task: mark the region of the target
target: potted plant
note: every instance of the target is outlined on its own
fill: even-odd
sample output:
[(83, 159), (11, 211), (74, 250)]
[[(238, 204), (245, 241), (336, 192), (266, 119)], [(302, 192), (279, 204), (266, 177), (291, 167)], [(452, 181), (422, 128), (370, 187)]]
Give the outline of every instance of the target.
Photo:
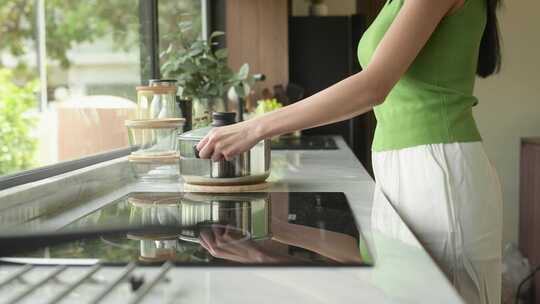
[(233, 87), (239, 97), (245, 97), (255, 81), (249, 72), (249, 64), (244, 64), (236, 74), (227, 66), (227, 48), (213, 49), (217, 45), (215, 39), (226, 34), (222, 32), (213, 32), (208, 39), (187, 40), (183, 34), (182, 28), (176, 42), (181, 45), (170, 45), (161, 55), (164, 63), (161, 69), (164, 76), (168, 78), (174, 78), (178, 80), (180, 98), (192, 101), (192, 124), (194, 129), (210, 125), (212, 112), (226, 110), (226, 105), (224, 99), (226, 93), (229, 88)]
[(324, 0), (305, 0), (310, 4), (309, 9), (309, 15), (312, 16), (324, 16), (328, 15), (328, 7), (324, 2)]

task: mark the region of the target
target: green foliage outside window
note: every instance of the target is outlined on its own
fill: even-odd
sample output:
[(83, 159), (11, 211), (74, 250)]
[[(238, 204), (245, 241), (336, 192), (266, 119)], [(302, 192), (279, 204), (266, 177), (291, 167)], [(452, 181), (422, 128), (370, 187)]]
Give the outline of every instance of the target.
[[(98, 0), (76, 1), (54, 0), (45, 0), (46, 18), (46, 48), (49, 59), (56, 60), (64, 67), (71, 65), (66, 52), (78, 43), (92, 42), (108, 34), (112, 35), (115, 45), (119, 49), (127, 49), (134, 43), (133, 39), (138, 37), (125, 34), (138, 31), (138, 8), (133, 1), (120, 0), (102, 1)], [(36, 22), (36, 2), (25, 0), (0, 0), (0, 52), (7, 51), (18, 59), (18, 68), (25, 68), (26, 63), (23, 57), (28, 51), (29, 44), (33, 47), (38, 30)]]
[[(36, 79), (37, 68), (30, 63), (36, 57), (37, 45), (36, 0), (0, 0), (0, 176), (6, 174), (28, 169), (38, 165), (35, 161), (37, 141), (31, 137), (32, 130), (36, 127), (36, 118), (28, 117), (30, 110), (37, 108), (38, 102), (36, 96), (37, 83)], [(139, 49), (141, 41), (139, 35), (140, 28), (139, 11), (139, 0), (91, 0), (81, 1), (45, 0), (45, 11), (47, 64), (56, 63), (63, 69), (68, 69), (71, 64), (68, 52), (79, 44), (97, 42), (106, 37), (111, 37), (114, 50), (123, 51)], [(195, 40), (201, 32), (200, 0), (160, 0), (159, 8), (160, 44), (165, 45), (171, 43), (180, 22), (192, 22), (193, 26), (189, 34), (191, 40)], [(100, 87), (89, 89), (100, 94), (114, 94), (113, 89)], [(142, 59), (143, 70), (146, 62)]]
[(13, 72), (6, 69), (0, 69), (0, 171), (0, 175), (30, 168), (33, 166), (37, 147), (37, 142), (31, 135), (31, 131), (35, 125), (35, 119), (29, 116), (28, 110), (35, 108), (36, 99), (35, 95), (38, 85), (38, 81), (31, 81), (22, 86), (16, 85), (13, 80)]
[[(59, 63), (63, 68), (70, 67), (70, 62), (66, 52), (78, 44), (94, 42), (108, 35), (112, 37), (115, 48), (120, 51), (127, 51), (132, 48), (138, 48), (140, 43), (139, 34), (139, 1), (133, 0), (91, 0), (81, 1), (45, 0), (46, 21), (46, 46), (48, 59)], [(36, 22), (36, 2), (27, 0), (0, 0), (0, 53), (6, 52), (17, 58), (17, 70), (27, 69), (25, 56), (28, 52), (28, 47), (34, 48), (38, 30)], [(160, 43), (162, 48), (167, 46), (174, 37), (180, 23), (189, 21), (192, 25), (188, 35), (193, 42), (201, 32), (201, 9), (199, 0), (164, 0), (159, 2), (159, 13)], [(4, 64), (0, 55), (0, 68)]]

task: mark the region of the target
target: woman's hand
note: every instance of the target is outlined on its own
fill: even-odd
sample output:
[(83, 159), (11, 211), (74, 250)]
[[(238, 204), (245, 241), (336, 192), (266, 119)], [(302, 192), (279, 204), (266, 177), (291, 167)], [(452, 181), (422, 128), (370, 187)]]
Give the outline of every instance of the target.
[(212, 224), (210, 227), (204, 227), (200, 232), (200, 245), (207, 250), (212, 256), (223, 259), (230, 260), (242, 263), (249, 263), (256, 259), (258, 248), (252, 244), (250, 240), (243, 236), (227, 225)]
[(218, 161), (223, 159), (230, 160), (237, 155), (248, 150), (261, 140), (263, 139), (260, 125), (254, 119), (227, 126), (212, 129), (208, 135), (200, 141), (200, 142), (197, 146), (200, 158), (210, 158), (214, 161)]
[(204, 248), (214, 257), (242, 263), (284, 263), (297, 261), (294, 258), (273, 253), (267, 250), (246, 236), (242, 236), (237, 229), (228, 225), (213, 224), (209, 227), (204, 227), (200, 232), (200, 245)]

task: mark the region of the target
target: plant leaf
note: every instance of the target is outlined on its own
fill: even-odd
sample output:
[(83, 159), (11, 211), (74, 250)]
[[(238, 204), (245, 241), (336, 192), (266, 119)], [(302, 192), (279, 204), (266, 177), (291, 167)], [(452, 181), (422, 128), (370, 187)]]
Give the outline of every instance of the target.
[(161, 52), (160, 55), (161, 58), (166, 56), (168, 54), (172, 52), (173, 46), (172, 44), (169, 44), (168, 48), (164, 51)]
[(194, 63), (190, 61), (187, 61), (182, 64), (179, 65), (179, 68), (185, 71), (190, 73), (194, 73), (198, 71), (198, 67)]
[(240, 83), (240, 84), (234, 86), (235, 91), (238, 97), (241, 98), (245, 98), (245, 94), (243, 93), (245, 93), (244, 89), (243, 84)]
[(221, 48), (223, 49), (220, 49), (215, 52), (215, 56), (219, 59), (223, 59), (227, 58), (228, 54), (228, 50), (225, 48)]
[(209, 38), (210, 41), (218, 37), (226, 35), (225, 34), (225, 32), (221, 31), (215, 31), (212, 33), (211, 34)]
[(186, 32), (192, 29), (193, 26), (191, 22), (189, 21), (185, 21), (178, 23), (178, 28), (179, 26), (181, 33)]
[(252, 77), (248, 77), (248, 79), (244, 82), (247, 83), (248, 86), (253, 88), (255, 85), (255, 79)]
[(241, 67), (237, 75), (237, 77), (241, 80), (242, 80), (246, 79), (249, 73), (249, 64), (245, 63), (241, 66)]
[(193, 48), (185, 55), (191, 57), (195, 57), (199, 55), (203, 54), (204, 50), (201, 48)]

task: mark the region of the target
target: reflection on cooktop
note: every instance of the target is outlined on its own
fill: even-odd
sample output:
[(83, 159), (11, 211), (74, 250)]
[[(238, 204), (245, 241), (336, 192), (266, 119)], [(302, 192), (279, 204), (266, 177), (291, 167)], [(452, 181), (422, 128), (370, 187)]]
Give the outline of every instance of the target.
[(311, 136), (303, 135), (299, 137), (297, 136), (281, 136), (277, 139), (272, 141), (272, 146), (271, 146), (273, 150), (334, 150), (338, 149), (337, 145), (333, 137), (327, 136)]
[[(260, 265), (315, 266), (372, 266), (372, 260), (357, 226), (344, 193), (272, 193), (209, 194), (203, 193), (133, 193), (79, 219), (66, 226), (62, 231), (74, 235), (80, 233), (81, 237), (21, 254), (16, 257), (91, 259), (98, 259), (103, 263), (124, 264), (133, 261), (152, 264), (169, 260), (178, 264), (220, 266)], [(111, 226), (124, 228), (113, 233), (104, 229)], [(88, 231), (100, 231), (93, 235)]]

